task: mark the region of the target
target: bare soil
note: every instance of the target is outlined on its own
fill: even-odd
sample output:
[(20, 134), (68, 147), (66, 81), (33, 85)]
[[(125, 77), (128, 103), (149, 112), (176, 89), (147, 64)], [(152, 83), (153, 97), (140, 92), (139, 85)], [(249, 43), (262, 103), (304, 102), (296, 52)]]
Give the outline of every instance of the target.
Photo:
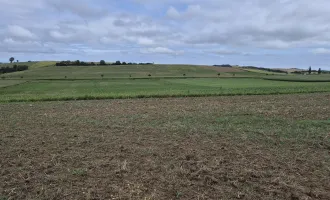
[(310, 94), (304, 95), (252, 96), (196, 98), (143, 99), (63, 102), (20, 103), (0, 104), (0, 199), (162, 199), (330, 199), (330, 102), (330, 94)]

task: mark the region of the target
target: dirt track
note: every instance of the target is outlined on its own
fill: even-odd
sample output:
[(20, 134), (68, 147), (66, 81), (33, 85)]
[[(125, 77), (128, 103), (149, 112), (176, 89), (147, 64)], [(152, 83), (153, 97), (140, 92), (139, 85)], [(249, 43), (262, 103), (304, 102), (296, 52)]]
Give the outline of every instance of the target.
[(327, 121), (330, 117), (330, 94), (303, 95), (253, 96), (199, 98), (150, 99), (36, 103), (0, 104), (0, 199), (330, 199), (330, 125)]

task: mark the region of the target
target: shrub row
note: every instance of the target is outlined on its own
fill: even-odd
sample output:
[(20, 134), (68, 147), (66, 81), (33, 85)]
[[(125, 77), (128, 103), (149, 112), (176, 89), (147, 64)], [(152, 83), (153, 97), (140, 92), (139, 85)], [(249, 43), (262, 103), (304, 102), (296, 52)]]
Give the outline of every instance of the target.
[(130, 63), (117, 61), (113, 63), (107, 63), (103, 60), (102, 59), (99, 63), (91, 62), (87, 62), (76, 60), (78, 61), (63, 61), (56, 63), (56, 66), (94, 66), (99, 65), (103, 66), (108, 65), (151, 65), (154, 63), (134, 63), (128, 62)]
[(5, 73), (10, 73), (19, 71), (23, 71), (28, 70), (29, 67), (26, 65), (16, 65), (16, 64), (12, 66), (8, 66), (2, 67), (0, 69), (0, 74)]

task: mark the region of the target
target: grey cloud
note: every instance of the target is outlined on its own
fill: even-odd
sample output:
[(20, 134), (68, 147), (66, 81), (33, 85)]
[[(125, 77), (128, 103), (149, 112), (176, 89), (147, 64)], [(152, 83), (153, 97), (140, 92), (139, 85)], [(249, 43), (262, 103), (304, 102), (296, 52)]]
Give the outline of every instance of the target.
[[(140, 53), (153, 54), (182, 55), (185, 49), (193, 49), (183, 55), (188, 55), (192, 51), (199, 52), (204, 50), (209, 53), (215, 49), (221, 49), (211, 54), (224, 55), (256, 55), (230, 49), (254, 48), (260, 51), (264, 49), (288, 49), (304, 47), (306, 53), (324, 55), (330, 47), (330, 27), (327, 23), (330, 19), (330, 14), (327, 10), (330, 6), (330, 0), (316, 0), (312, 3), (308, 0), (291, 1), (287, 0), (276, 1), (270, 0), (243, 0), (239, 1), (217, 0), (124, 0), (119, 2), (130, 3), (139, 3), (141, 11), (135, 11), (131, 8), (120, 6), (110, 9), (120, 1), (90, 0), (32, 0), (28, 1), (16, 0), (0, 0), (2, 17), (0, 21), (0, 42), (4, 51), (32, 51), (31, 49), (42, 52), (66, 52), (83, 54), (88, 52), (70, 44), (81, 44), (96, 51), (90, 50), (90, 54), (101, 52), (106, 53), (106, 49), (116, 46), (124, 51), (137, 52), (141, 49)], [(15, 44), (7, 44), (11, 39)], [(52, 43), (52, 47), (45, 45)], [(147, 6), (149, 10), (144, 10)]]
[(96, 18), (107, 15), (108, 11), (100, 6), (95, 6), (92, 2), (84, 0), (48, 0), (47, 3), (52, 7), (59, 13), (64, 12), (70, 12), (80, 17), (88, 19), (88, 18), (92, 18), (96, 17)]
[(211, 53), (219, 55), (248, 55), (248, 53), (246, 53), (238, 51), (233, 50), (219, 49), (221, 50), (217, 50), (203, 51), (206, 53)]
[(178, 51), (174, 50), (164, 47), (156, 47), (154, 48), (141, 49), (140, 52), (144, 54), (161, 54), (176, 55), (180, 55), (184, 53), (183, 49)]
[[(196, 15), (195, 19), (191, 16), (192, 20), (186, 21), (185, 16), (189, 9), (189, 6), (179, 14), (182, 20), (177, 19), (178, 23), (183, 23), (181, 31), (187, 33), (185, 42), (189, 44), (197, 44), (201, 43), (235, 45), (244, 45), (263, 46), (271, 48), (271, 43), (275, 43), (274, 48), (280, 46), (285, 47), (306, 46), (310, 46), (321, 41), (326, 42), (330, 35), (330, 27), (324, 22), (330, 18), (330, 14), (326, 13), (324, 8), (316, 6), (319, 3), (324, 6), (330, 7), (330, 2), (323, 0), (316, 0), (313, 6), (309, 7), (310, 2), (306, 0), (302, 0), (298, 2), (287, 1), (275, 2), (268, 1), (267, 5), (264, 1), (253, 0), (249, 1), (230, 2), (218, 1), (221, 8), (217, 7), (215, 1), (205, 1), (199, 8), (197, 5), (195, 10), (189, 15)], [(323, 15), (317, 15), (319, 10)], [(276, 45), (279, 43), (285, 43), (285, 45)], [(196, 3), (195, 0), (190, 2)], [(276, 43), (271, 41), (278, 41)], [(237, 10), (239, 7), (239, 13)]]

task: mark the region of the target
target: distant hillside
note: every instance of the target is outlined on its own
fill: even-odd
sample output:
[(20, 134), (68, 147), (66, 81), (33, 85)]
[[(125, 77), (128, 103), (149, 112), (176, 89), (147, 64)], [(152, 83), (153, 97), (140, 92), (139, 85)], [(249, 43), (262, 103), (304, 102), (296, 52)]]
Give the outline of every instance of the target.
[(3, 67), (13, 67), (15, 65), (25, 65), (29, 67), (29, 70), (34, 69), (46, 67), (53, 66), (55, 65), (56, 61), (32, 61), (28, 62), (21, 62), (5, 63), (0, 63), (0, 68)]

